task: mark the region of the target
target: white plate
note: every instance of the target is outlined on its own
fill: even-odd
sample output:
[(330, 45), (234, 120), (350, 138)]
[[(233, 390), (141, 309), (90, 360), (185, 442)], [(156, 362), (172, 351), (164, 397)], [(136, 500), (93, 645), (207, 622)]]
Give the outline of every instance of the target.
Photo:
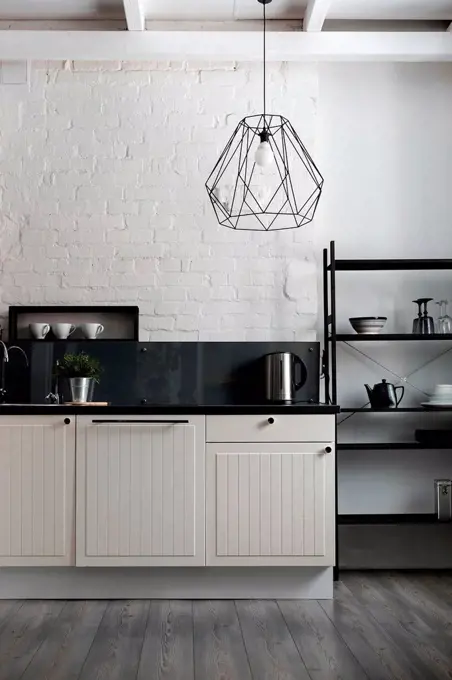
[(452, 402), (448, 403), (449, 402), (435, 402), (429, 401), (427, 402), (422, 402), (421, 405), (422, 406), (426, 408), (435, 409), (452, 409)]

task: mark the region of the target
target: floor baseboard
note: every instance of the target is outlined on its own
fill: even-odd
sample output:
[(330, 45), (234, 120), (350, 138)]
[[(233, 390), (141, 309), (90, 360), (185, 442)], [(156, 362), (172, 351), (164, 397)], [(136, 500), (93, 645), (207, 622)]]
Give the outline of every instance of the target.
[(4, 568), (0, 570), (0, 599), (222, 599), (331, 599), (333, 594), (333, 568), (288, 567), (284, 568), (81, 568), (64, 567), (60, 568)]

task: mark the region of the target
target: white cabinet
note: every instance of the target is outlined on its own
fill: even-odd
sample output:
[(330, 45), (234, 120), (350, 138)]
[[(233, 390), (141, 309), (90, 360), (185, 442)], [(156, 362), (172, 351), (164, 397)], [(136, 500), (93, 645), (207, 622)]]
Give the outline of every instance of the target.
[[(335, 447), (332, 438), (321, 441), (293, 442), (294, 436), (303, 432), (319, 437), (323, 434), (334, 435), (334, 416), (284, 416), (269, 418), (262, 416), (238, 417), (238, 425), (234, 428), (233, 419), (228, 423), (217, 417), (213, 420), (207, 418), (207, 426), (206, 475), (207, 565), (226, 566), (333, 566), (335, 561)], [(226, 442), (219, 442), (219, 437), (224, 437)], [(268, 442), (262, 442), (265, 433)]]
[(75, 523), (75, 419), (62, 416), (43, 415), (39, 416), (1, 416), (0, 421), (0, 566), (62, 566), (74, 564)]
[(34, 416), (0, 416), (0, 566), (201, 566), (334, 566), (335, 546), (335, 467), (334, 416), (249, 416), (208, 416), (206, 446), (206, 416), (60, 416), (50, 415)]
[(78, 418), (77, 459), (77, 566), (180, 566), (205, 564), (205, 416), (163, 416), (101, 417), (83, 416)]
[[(252, 565), (260, 566), (283, 565), (329, 566), (334, 564), (334, 462), (333, 445), (297, 444), (208, 444), (207, 449), (207, 565), (237, 566)], [(325, 448), (330, 448), (332, 453), (326, 453)]]

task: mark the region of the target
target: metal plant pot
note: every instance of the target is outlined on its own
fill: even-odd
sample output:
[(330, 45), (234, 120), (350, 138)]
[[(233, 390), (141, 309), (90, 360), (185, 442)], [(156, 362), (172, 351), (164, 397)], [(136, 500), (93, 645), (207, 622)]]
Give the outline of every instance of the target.
[(94, 378), (69, 378), (68, 380), (70, 389), (71, 401), (77, 403), (84, 403), (92, 401), (95, 382)]

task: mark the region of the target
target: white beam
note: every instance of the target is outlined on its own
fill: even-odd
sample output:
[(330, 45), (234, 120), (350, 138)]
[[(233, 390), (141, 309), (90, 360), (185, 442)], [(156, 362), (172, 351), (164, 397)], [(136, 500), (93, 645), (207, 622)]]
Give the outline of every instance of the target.
[[(174, 30), (157, 30), (138, 32), (114, 31), (0, 30), (0, 60), (72, 60), (187, 60), (260, 61), (262, 57), (261, 33), (257, 31), (240, 31), (234, 32), (219, 30), (185, 30), (176, 23)], [(452, 62), (452, 32), (418, 32), (414, 33), (330, 32), (306, 33), (300, 32), (270, 31), (267, 36), (267, 56), (269, 61), (367, 61)]]
[(329, 9), (332, 0), (309, 0), (308, 5), (307, 5), (303, 22), (303, 31), (321, 31)]
[(140, 0), (123, 0), (124, 8), (126, 19), (127, 27), (129, 31), (145, 31), (145, 18), (143, 8)]

